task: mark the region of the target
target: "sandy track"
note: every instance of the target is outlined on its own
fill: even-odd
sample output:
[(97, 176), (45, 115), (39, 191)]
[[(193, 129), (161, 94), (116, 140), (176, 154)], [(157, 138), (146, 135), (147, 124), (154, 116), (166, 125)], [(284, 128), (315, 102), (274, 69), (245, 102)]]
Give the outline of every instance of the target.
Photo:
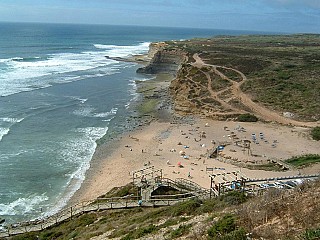
[[(306, 127), (314, 127), (319, 126), (319, 122), (304, 122), (286, 118), (280, 115), (276, 112), (269, 109), (252, 101), (250, 97), (241, 90), (241, 86), (246, 80), (247, 82), (247, 77), (239, 70), (228, 67), (220, 66), (216, 65), (208, 64), (203, 61), (198, 54), (194, 54), (193, 57), (196, 61), (192, 65), (201, 69), (203, 66), (211, 67), (215, 74), (223, 79), (227, 80), (232, 84), (231, 87), (227, 87), (231, 90), (233, 97), (238, 99), (241, 103), (247, 107), (254, 113), (261, 118), (267, 121), (275, 122), (287, 125), (301, 126)], [(208, 80), (208, 90), (211, 94), (214, 99), (221, 103), (222, 106), (228, 109), (230, 109), (240, 112), (238, 113), (243, 113), (243, 110), (239, 109), (236, 109), (218, 97), (218, 93), (214, 92), (211, 86), (211, 78), (209, 74), (204, 72)], [(233, 71), (240, 75), (242, 79), (240, 82), (235, 81), (229, 78), (222, 73), (216, 68), (220, 68)], [(225, 89), (225, 91), (229, 89)]]

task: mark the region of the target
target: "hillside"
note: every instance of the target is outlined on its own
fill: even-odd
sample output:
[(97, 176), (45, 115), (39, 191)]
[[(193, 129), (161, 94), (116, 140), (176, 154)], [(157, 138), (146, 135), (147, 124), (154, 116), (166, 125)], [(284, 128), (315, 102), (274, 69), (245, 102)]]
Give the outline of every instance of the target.
[[(244, 112), (251, 112), (256, 114), (266, 121), (280, 121), (272, 118), (266, 119), (267, 114), (261, 112), (263, 108), (294, 120), (309, 121), (320, 121), (320, 97), (319, 93), (320, 85), (320, 35), (281, 35), (279, 36), (240, 36), (234, 37), (224, 36), (206, 39), (197, 39), (177, 42), (173, 41), (167, 43), (165, 51), (183, 50), (187, 53), (188, 61), (184, 63), (178, 72), (176, 80), (172, 84), (171, 88), (175, 101), (176, 109), (181, 112), (191, 112), (196, 111), (208, 117), (224, 119), (234, 117)], [(260, 108), (255, 108), (252, 104), (258, 104)], [(198, 59), (194, 59), (195, 53)]]
[[(152, 208), (136, 208), (120, 210), (113, 210), (93, 212), (75, 217), (58, 225), (46, 230), (17, 236), (9, 239), (15, 240), (24, 239), (87, 239), (97, 240), (102, 239), (244, 239), (248, 236), (253, 239), (320, 239), (320, 213), (320, 180), (313, 182), (306, 183), (290, 191), (283, 191), (274, 189), (259, 197), (249, 198), (237, 192), (231, 192), (224, 196), (210, 200), (202, 201), (195, 199), (180, 203), (170, 207)], [(130, 193), (130, 187), (115, 189), (106, 195), (117, 196)]]

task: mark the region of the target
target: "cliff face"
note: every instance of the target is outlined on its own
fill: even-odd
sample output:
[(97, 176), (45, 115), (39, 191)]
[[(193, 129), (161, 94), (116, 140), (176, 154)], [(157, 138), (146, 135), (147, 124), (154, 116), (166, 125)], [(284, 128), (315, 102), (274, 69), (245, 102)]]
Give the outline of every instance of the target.
[(160, 46), (160, 51), (158, 46), (152, 46), (152, 44), (149, 52), (149, 56), (153, 55), (152, 59), (149, 64), (145, 67), (144, 67), (137, 69), (137, 73), (153, 74), (162, 73), (171, 73), (176, 74), (180, 66), (186, 59), (186, 53), (180, 50), (172, 50), (164, 49), (164, 48)]
[[(175, 75), (175, 79), (171, 83), (169, 88), (172, 98), (174, 101), (174, 106), (175, 110), (181, 113), (199, 113), (201, 108), (199, 108), (199, 104), (195, 101), (191, 101), (190, 97), (190, 91), (194, 86), (190, 86), (190, 81), (187, 80), (185, 76), (189, 74), (188, 64), (184, 64), (188, 61), (187, 53), (181, 50), (177, 49), (166, 49), (167, 43), (151, 43), (149, 47), (148, 57), (152, 59), (147, 66), (138, 69), (137, 73), (151, 74), (164, 73), (170, 73)], [(196, 89), (197, 93), (198, 93), (198, 89)]]
[(153, 42), (155, 43), (151, 43), (149, 46), (148, 56), (151, 60), (157, 52), (164, 49), (165, 45), (166, 46), (168, 45), (164, 42)]
[(175, 79), (171, 81), (169, 88), (175, 111), (181, 114), (197, 114), (211, 117), (217, 119), (233, 118), (235, 116), (235, 112), (225, 108), (218, 99), (209, 92), (209, 80), (207, 76), (204, 72), (207, 69), (199, 69), (188, 62), (188, 53), (178, 48), (168, 47), (167, 43), (155, 43), (150, 45), (149, 50), (149, 57), (152, 57), (150, 63), (146, 66), (138, 69), (137, 73), (151, 74), (168, 73), (175, 75)]

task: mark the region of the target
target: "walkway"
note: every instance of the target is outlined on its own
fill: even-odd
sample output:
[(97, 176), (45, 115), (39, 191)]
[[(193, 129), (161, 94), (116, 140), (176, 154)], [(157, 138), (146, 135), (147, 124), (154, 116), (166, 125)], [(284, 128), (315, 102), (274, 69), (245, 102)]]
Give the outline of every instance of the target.
[[(168, 206), (195, 198), (199, 198), (203, 199), (209, 197), (209, 189), (204, 189), (197, 184), (187, 179), (177, 179), (175, 182), (174, 180), (163, 178), (160, 183), (155, 181), (149, 182), (149, 186), (141, 190), (141, 196), (137, 197), (127, 196), (129, 197), (107, 198), (99, 198), (94, 201), (89, 201), (80, 203), (62, 210), (55, 214), (46, 218), (39, 220), (20, 223), (10, 225), (4, 231), (0, 231), (0, 237), (8, 237), (14, 235), (30, 232), (39, 231), (50, 227), (84, 213), (112, 209), (124, 209), (138, 207), (153, 207)], [(165, 196), (158, 196), (152, 197), (152, 192), (161, 186), (172, 186), (179, 190), (189, 190), (185, 194), (175, 195), (175, 197)], [(140, 204), (140, 200), (142, 200), (142, 204)]]

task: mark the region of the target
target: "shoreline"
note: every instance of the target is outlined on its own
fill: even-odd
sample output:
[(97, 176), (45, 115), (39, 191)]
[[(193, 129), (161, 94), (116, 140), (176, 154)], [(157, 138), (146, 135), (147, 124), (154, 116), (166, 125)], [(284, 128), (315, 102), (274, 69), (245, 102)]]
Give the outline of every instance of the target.
[[(92, 200), (108, 192), (114, 187), (124, 186), (131, 181), (131, 172), (142, 168), (148, 165), (155, 166), (156, 169), (163, 169), (163, 177), (172, 179), (179, 178), (188, 178), (206, 188), (210, 187), (209, 173), (206, 172), (206, 167), (215, 168), (218, 170), (233, 171), (240, 171), (247, 176), (253, 178), (290, 176), (295, 175), (317, 173), (320, 171), (320, 165), (318, 164), (311, 167), (299, 170), (295, 169), (283, 172), (277, 171), (251, 170), (231, 164), (226, 159), (206, 158), (205, 155), (213, 139), (217, 141), (223, 140), (227, 133), (224, 128), (232, 129), (239, 124), (249, 131), (243, 134), (249, 136), (254, 131), (256, 132), (261, 131), (268, 133), (267, 137), (273, 136), (278, 138), (278, 144), (277, 148), (284, 148), (274, 153), (267, 152), (272, 149), (271, 144), (264, 146), (255, 147), (255, 153), (263, 152), (273, 158), (286, 159), (300, 151), (294, 146), (298, 145), (307, 153), (314, 153), (318, 148), (317, 143), (307, 139), (299, 137), (299, 132), (292, 132), (292, 128), (284, 126), (272, 125), (263, 123), (249, 124), (201, 119), (197, 118), (194, 123), (181, 123), (163, 122), (155, 121), (148, 125), (129, 133), (123, 135), (119, 140), (112, 144), (113, 149), (109, 156), (93, 164), (84, 185), (74, 198), (78, 202)], [(249, 156), (241, 151), (231, 152), (230, 149), (236, 147), (233, 145), (226, 147), (225, 153), (232, 154), (245, 161)], [(200, 133), (206, 131), (206, 137), (196, 141)], [(184, 158), (178, 153), (183, 150), (189, 158)], [(292, 144), (292, 146), (287, 144), (283, 139), (288, 139)], [(178, 167), (178, 162), (182, 162), (183, 168)], [(280, 131), (277, 137), (273, 134)], [(180, 141), (183, 145), (177, 145)]]
[[(242, 123), (230, 121), (222, 121), (205, 119), (192, 114), (193, 121), (188, 121), (189, 116), (179, 116), (171, 109), (172, 105), (168, 90), (171, 80), (170, 75), (155, 74), (155, 79), (137, 82), (137, 92), (143, 95), (143, 99), (136, 107), (139, 114), (138, 121), (146, 116), (146, 119), (134, 129), (121, 133), (118, 137), (98, 146), (90, 163), (90, 167), (82, 184), (69, 201), (68, 205), (95, 199), (111, 190), (112, 188), (124, 186), (131, 181), (131, 172), (142, 168), (149, 164), (158, 169), (163, 169), (164, 178), (186, 178), (190, 175), (191, 180), (206, 188), (210, 187), (209, 175), (206, 171), (206, 167), (221, 169), (228, 171), (239, 171), (252, 178), (288, 176), (292, 175), (316, 173), (320, 173), (320, 163), (300, 170), (296, 169), (283, 172), (279, 171), (250, 170), (242, 166), (249, 163), (262, 164), (276, 159), (281, 161), (297, 155), (312, 153), (319, 153), (317, 143), (307, 138), (307, 128), (287, 126), (277, 124), (260, 122), (256, 123)], [(216, 158), (206, 158), (205, 156), (209, 149), (215, 146), (212, 142), (216, 143), (230, 140), (226, 127), (233, 132), (239, 124), (246, 129), (246, 133), (237, 133), (241, 139), (251, 139), (251, 133), (264, 133), (269, 142), (255, 146), (251, 149), (257, 157), (250, 156), (236, 147), (234, 142), (224, 150), (225, 156)], [(183, 158), (178, 153), (184, 150), (189, 158)], [(271, 142), (277, 140), (276, 148), (272, 147)], [(178, 161), (183, 163), (183, 169), (177, 166)], [(206, 132), (205, 138), (201, 138), (200, 133)], [(180, 141), (184, 145), (177, 145)], [(126, 61), (133, 61), (132, 58)], [(160, 103), (165, 103), (162, 107)], [(162, 113), (166, 113), (164, 118)]]
[[(166, 122), (170, 122), (172, 116), (171, 103), (170, 97), (167, 92), (163, 92), (163, 90), (167, 90), (172, 79), (171, 74), (153, 74), (155, 78), (145, 81), (136, 81), (137, 87), (137, 93), (141, 94), (143, 99), (136, 102), (134, 108), (138, 115), (134, 119), (135, 123), (133, 129), (127, 129), (115, 137), (110, 138), (105, 142), (97, 145), (95, 152), (90, 162), (90, 166), (85, 175), (85, 178), (80, 187), (71, 197), (67, 202), (66, 207), (83, 201), (92, 200), (107, 192), (103, 192), (99, 195), (94, 195), (94, 197), (85, 198), (81, 197), (87, 193), (92, 187), (93, 182), (95, 182), (95, 176), (101, 172), (99, 169), (110, 161), (114, 164), (112, 159), (110, 160), (115, 152), (117, 152), (120, 147), (122, 139), (133, 134), (138, 131), (140, 131), (151, 124), (155, 121)], [(147, 55), (139, 55), (137, 56), (133, 56), (128, 59), (121, 59), (124, 61), (134, 62), (139, 64), (143, 64), (135, 59), (141, 58), (145, 59)], [(152, 100), (156, 99), (158, 104), (149, 104), (150, 98)], [(112, 185), (107, 191), (118, 185)]]

